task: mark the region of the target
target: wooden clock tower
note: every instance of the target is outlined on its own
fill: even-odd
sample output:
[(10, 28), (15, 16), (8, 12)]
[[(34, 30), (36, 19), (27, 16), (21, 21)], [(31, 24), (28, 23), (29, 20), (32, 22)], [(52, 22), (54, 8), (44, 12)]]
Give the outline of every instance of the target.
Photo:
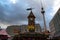
[(35, 18), (36, 18), (33, 13), (32, 10), (31, 11), (28, 17), (28, 26), (29, 30), (33, 30), (32, 31), (34, 30), (35, 32)]

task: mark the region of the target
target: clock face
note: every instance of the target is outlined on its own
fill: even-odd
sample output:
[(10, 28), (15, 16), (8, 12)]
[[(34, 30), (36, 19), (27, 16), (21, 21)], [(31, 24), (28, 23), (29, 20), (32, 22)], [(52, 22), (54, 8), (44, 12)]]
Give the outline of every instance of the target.
[(33, 18), (30, 18), (30, 20), (33, 20)]

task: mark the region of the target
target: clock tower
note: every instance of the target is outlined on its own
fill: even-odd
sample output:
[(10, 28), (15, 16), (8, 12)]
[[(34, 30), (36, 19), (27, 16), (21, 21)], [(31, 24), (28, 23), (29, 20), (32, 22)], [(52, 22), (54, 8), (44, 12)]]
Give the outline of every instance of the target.
[(29, 32), (34, 32), (35, 30), (35, 18), (36, 18), (33, 13), (31, 9), (30, 15), (29, 13), (28, 18), (28, 26)]
[(35, 26), (35, 17), (32, 11), (32, 9), (28, 17), (28, 25), (32, 25)]

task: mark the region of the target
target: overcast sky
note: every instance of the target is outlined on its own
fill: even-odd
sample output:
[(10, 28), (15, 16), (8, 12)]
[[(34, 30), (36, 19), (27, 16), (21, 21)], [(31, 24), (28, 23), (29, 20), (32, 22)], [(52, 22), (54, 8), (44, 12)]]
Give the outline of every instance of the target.
[[(28, 16), (30, 11), (25, 10), (30, 7), (34, 8), (33, 11), (33, 12), (36, 17), (36, 18), (35, 22), (40, 24), (43, 29), (44, 24), (43, 26), (43, 18), (41, 12), (41, 0), (0, 0), (0, 26), (3, 28), (5, 28), (9, 25), (19, 25), (28, 24), (28, 20), (27, 17)], [(43, 2), (43, 6), (46, 12), (45, 13), (46, 23), (47, 27), (49, 27), (49, 23), (58, 9), (60, 6), (60, 0), (42, 0)]]

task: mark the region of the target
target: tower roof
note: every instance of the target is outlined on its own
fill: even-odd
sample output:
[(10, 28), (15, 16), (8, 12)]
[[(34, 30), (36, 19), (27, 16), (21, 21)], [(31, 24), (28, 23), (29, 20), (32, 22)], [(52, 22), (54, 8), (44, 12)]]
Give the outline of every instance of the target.
[(35, 17), (32, 11), (31, 11), (29, 15), (28, 14), (28, 18), (32, 17), (35, 18)]

